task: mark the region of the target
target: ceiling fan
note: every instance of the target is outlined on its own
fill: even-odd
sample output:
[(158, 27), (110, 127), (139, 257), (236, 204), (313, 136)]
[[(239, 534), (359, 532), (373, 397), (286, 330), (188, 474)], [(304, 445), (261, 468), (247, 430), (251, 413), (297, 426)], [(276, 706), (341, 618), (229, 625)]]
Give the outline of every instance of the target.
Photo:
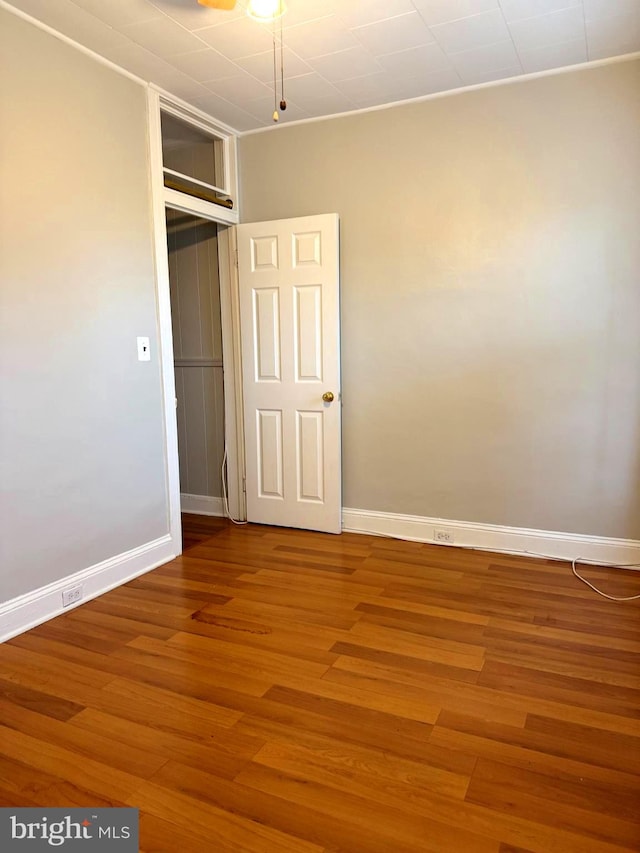
[(198, 3), (201, 5), (213, 8), (226, 10), (230, 10), (234, 8), (236, 4), (236, 0), (198, 0)]
[[(274, 109), (272, 117), (275, 122), (279, 121), (278, 107), (283, 111), (287, 109), (287, 104), (284, 94), (284, 47), (282, 33), (282, 16), (286, 9), (285, 0), (247, 0), (246, 11), (249, 16), (260, 23), (273, 23), (273, 29), (274, 97)], [(275, 21), (280, 18), (280, 60), (281, 98), (278, 105), (277, 96), (276, 52), (276, 38)], [(206, 7), (223, 10), (231, 10), (235, 7), (237, 0), (198, 0), (199, 4)]]
[[(248, 15), (261, 23), (268, 23), (282, 16), (286, 8), (284, 0), (247, 0), (246, 5)], [(237, 0), (198, 0), (198, 4), (211, 8), (223, 10), (231, 10), (235, 8)]]

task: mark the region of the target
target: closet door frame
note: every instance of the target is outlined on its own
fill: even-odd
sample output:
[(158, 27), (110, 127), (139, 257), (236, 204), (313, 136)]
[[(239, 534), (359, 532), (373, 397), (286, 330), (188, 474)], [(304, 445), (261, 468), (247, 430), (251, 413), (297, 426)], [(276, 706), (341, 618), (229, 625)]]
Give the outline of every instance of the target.
[[(232, 211), (164, 187), (161, 127), (161, 110), (171, 105), (187, 121), (190, 114), (200, 127), (206, 121), (214, 128), (209, 117), (149, 85), (147, 92), (149, 132), (151, 201), (156, 265), (156, 287), (159, 353), (164, 409), (165, 451), (165, 470), (168, 498), (168, 524), (176, 556), (182, 552), (181, 511), (173, 341), (166, 222), (167, 207), (218, 223), (218, 244), (224, 383), (225, 438), (227, 460), (228, 503), (230, 514), (237, 520), (245, 520), (243, 411), (239, 327), (239, 306), (235, 236), (233, 225), (240, 218), (236, 208)], [(232, 130), (222, 125), (215, 125), (215, 132), (226, 136), (226, 147), (232, 172), (230, 180), (237, 199), (237, 178), (235, 174), (235, 137)]]

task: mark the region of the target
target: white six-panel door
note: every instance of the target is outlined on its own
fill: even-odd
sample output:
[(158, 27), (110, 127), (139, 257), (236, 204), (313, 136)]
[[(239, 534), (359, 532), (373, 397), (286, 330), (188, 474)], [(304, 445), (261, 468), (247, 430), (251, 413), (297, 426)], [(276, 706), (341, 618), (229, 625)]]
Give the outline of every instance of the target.
[(249, 521), (339, 533), (341, 529), (341, 422), (339, 344), (339, 264), (338, 215), (330, 214), (237, 226), (243, 374), (247, 515)]

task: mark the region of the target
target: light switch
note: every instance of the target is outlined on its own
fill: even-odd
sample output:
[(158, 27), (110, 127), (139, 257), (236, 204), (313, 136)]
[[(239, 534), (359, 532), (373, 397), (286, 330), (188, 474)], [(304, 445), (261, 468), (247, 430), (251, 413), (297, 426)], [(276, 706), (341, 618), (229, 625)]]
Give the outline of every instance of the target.
[(148, 337), (137, 337), (138, 361), (150, 361), (150, 341)]

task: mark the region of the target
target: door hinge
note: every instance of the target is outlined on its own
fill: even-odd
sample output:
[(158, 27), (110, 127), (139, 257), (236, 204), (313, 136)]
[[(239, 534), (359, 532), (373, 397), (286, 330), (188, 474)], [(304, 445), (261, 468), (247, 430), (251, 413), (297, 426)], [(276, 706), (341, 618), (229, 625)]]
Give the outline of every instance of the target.
[(246, 479), (244, 476), (242, 479), (242, 487), (243, 493), (247, 494), (246, 493)]
[(239, 264), (239, 255), (237, 247), (234, 251), (234, 255), (235, 267), (238, 268)]

